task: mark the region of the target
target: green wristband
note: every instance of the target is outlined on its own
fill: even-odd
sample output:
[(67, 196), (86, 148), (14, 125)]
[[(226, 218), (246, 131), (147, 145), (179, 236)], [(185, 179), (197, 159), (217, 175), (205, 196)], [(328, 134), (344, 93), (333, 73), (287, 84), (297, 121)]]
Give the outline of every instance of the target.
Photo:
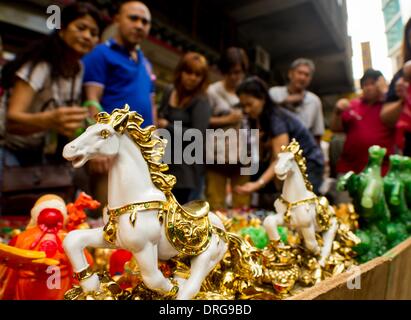
[(96, 108), (98, 112), (102, 112), (104, 111), (101, 105), (98, 101), (94, 100), (88, 100), (83, 103), (84, 108), (85, 107), (94, 107)]

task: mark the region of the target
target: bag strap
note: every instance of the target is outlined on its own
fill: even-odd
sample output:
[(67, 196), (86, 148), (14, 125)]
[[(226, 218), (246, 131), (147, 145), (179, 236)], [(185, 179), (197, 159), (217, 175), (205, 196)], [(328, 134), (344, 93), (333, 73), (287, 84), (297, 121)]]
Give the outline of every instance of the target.
[(163, 97), (161, 100), (159, 111), (159, 116), (165, 116), (165, 114), (167, 111), (169, 104), (170, 97), (174, 88), (172, 85), (170, 85), (165, 88), (163, 93)]
[[(60, 85), (59, 83), (60, 79), (57, 80), (52, 82), (52, 97), (55, 103), (55, 107), (57, 108), (63, 104), (63, 101), (61, 101), (60, 96), (57, 91), (61, 91), (60, 89)], [(74, 96), (75, 98), (76, 80), (76, 75), (75, 75), (71, 78), (70, 93), (70, 97), (68, 103), (69, 106), (73, 106), (75, 105), (75, 101)]]
[(72, 107), (75, 103), (74, 102), (74, 98), (76, 82), (76, 76), (73, 76), (71, 80), (71, 84), (70, 99), (70, 103), (69, 103)]
[(5, 143), (7, 135), (8, 129), (7, 131), (8, 123), (7, 118), (8, 106), (10, 94), (10, 89), (4, 91), (4, 97), (1, 97), (1, 98), (4, 103), (2, 107), (4, 107), (4, 132), (4, 143), (2, 155), (1, 164), (4, 173), (4, 169), (7, 167), (6, 158), (6, 143)]

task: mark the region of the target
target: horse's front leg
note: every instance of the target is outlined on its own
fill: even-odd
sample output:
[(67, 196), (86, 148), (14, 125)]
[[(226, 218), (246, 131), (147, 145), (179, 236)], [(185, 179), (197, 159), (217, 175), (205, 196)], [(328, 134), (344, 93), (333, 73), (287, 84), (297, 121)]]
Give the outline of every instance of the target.
[(66, 237), (63, 242), (64, 249), (69, 259), (82, 288), (86, 292), (99, 291), (100, 283), (98, 275), (93, 273), (89, 269), (89, 265), (83, 250), (87, 247), (100, 248), (116, 248), (104, 240), (104, 236), (103, 228), (97, 228), (93, 229), (76, 230), (69, 233)]
[(373, 207), (374, 205), (374, 201), (376, 193), (377, 194), (379, 186), (377, 181), (375, 180), (377, 179), (371, 179), (363, 193), (361, 201), (361, 204), (364, 208), (369, 209)]
[(270, 240), (273, 241), (277, 242), (281, 239), (280, 235), (278, 231), (278, 226), (284, 224), (284, 213), (280, 213), (275, 215), (271, 215), (265, 218), (263, 225), (268, 235)]
[(134, 256), (137, 262), (145, 285), (150, 289), (154, 291), (158, 291), (164, 294), (168, 294), (173, 288), (171, 281), (164, 277), (163, 273), (159, 270), (158, 263), (158, 252), (157, 245), (156, 245), (148, 241), (142, 250), (133, 253)]
[(302, 236), (303, 236), (305, 245), (309, 251), (310, 250), (313, 254), (317, 255), (320, 254), (320, 250), (321, 250), (316, 239), (315, 227), (313, 223), (310, 227), (300, 229)]
[(138, 213), (135, 226), (132, 225), (128, 215), (121, 216), (119, 220), (119, 229), (121, 233), (118, 240), (120, 245), (131, 252), (136, 260), (144, 283), (149, 289), (162, 293), (167, 294), (172, 290), (173, 286), (170, 280), (167, 279), (159, 269), (158, 258), (158, 246), (161, 241), (162, 226), (159, 221), (157, 215), (157, 211), (152, 210)]
[(397, 206), (399, 206), (401, 202), (400, 198), (401, 192), (401, 181), (397, 180), (398, 181), (395, 181), (390, 195), (389, 200), (390, 205)]
[(323, 238), (323, 246), (321, 250), (321, 257), (319, 262), (322, 267), (324, 267), (327, 260), (332, 250), (332, 245), (336, 235), (338, 228), (338, 223), (337, 218), (333, 217), (331, 220), (330, 228), (324, 233)]

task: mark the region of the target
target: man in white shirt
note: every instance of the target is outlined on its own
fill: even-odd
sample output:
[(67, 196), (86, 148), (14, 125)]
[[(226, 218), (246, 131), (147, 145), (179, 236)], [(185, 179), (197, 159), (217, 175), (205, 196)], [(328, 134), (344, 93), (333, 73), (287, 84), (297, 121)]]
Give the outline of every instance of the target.
[(295, 113), (296, 117), (309, 129), (319, 144), (324, 131), (324, 119), (321, 101), (318, 96), (311, 92), (306, 90), (312, 80), (315, 70), (315, 66), (313, 62), (308, 59), (301, 58), (296, 60), (292, 63), (288, 73), (289, 83), (287, 86), (272, 87), (269, 92), (272, 99), (275, 103)]

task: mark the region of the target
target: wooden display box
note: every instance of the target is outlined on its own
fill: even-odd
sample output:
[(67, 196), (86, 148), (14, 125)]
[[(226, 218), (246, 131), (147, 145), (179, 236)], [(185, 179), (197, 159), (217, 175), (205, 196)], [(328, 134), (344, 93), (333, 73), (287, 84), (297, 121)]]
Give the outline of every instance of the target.
[[(411, 300), (411, 238), (388, 252), (383, 256), (373, 260), (365, 264), (358, 266), (358, 269), (328, 279), (311, 288), (309, 288), (290, 298), (290, 300)], [(360, 274), (360, 281), (351, 280), (356, 276)]]
[(387, 277), (387, 290), (386, 294), (385, 299), (390, 300), (411, 300), (411, 238), (410, 238), (393, 249), (384, 255), (384, 258), (389, 266), (389, 271)]

